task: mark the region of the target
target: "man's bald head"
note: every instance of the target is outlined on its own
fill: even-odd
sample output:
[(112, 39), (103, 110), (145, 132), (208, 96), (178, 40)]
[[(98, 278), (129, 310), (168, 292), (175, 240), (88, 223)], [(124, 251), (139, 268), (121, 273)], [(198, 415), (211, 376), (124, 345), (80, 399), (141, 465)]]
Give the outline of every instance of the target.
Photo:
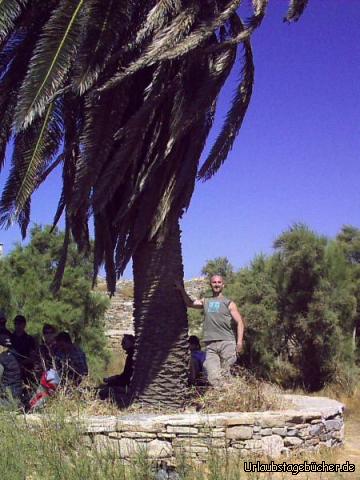
[(219, 274), (215, 274), (211, 276), (210, 281), (210, 285), (213, 280), (214, 279), (221, 280), (223, 284), (224, 282), (224, 281), (223, 277)]

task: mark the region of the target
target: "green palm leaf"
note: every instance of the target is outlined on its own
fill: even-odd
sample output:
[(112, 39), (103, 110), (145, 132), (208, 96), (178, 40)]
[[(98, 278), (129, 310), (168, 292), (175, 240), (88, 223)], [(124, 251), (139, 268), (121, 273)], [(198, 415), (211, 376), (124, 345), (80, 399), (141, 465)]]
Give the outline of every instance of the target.
[(86, 20), (85, 7), (85, 0), (62, 0), (59, 6), (55, 11), (45, 26), (42, 34), (35, 48), (34, 54), (30, 62), (28, 72), (20, 90), (15, 125), (19, 129), (26, 128), (35, 118), (43, 113), (47, 107), (47, 103), (51, 100), (58, 89), (62, 87), (72, 63), (77, 48), (81, 40), (82, 28)]
[(33, 125), (23, 132), (19, 133), (15, 139), (14, 150), (12, 161), (12, 167), (0, 201), (0, 225), (10, 226), (14, 221), (18, 219), (28, 200), (33, 192), (38, 186), (39, 173), (41, 173), (57, 152), (62, 138), (62, 125), (58, 109), (52, 103), (48, 108), (44, 117), (36, 121)]

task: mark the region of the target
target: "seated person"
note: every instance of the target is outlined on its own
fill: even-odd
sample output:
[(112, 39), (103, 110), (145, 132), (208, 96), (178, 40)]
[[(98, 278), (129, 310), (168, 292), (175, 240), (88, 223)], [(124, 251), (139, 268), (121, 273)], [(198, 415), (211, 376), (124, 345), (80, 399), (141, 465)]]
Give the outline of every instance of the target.
[(56, 369), (56, 357), (55, 353), (56, 343), (56, 338), (57, 332), (56, 327), (50, 324), (44, 324), (42, 331), (42, 342), (39, 347), (36, 353), (36, 358), (34, 359), (35, 367), (34, 367), (37, 378), (40, 379), (42, 373), (47, 371), (50, 369)]
[(22, 377), (24, 381), (31, 380), (34, 365), (33, 364), (34, 353), (36, 349), (36, 343), (34, 338), (25, 331), (26, 327), (26, 318), (21, 315), (17, 315), (14, 320), (15, 329), (10, 337), (13, 349), (16, 352), (18, 360), (22, 370)]
[(194, 335), (189, 337), (189, 349), (191, 353), (190, 363), (189, 380), (189, 385), (196, 385), (200, 382), (202, 384), (204, 379), (203, 377), (204, 369), (203, 365), (206, 357), (206, 354), (201, 349), (200, 341), (198, 337)]
[(86, 356), (80, 347), (72, 343), (69, 333), (65, 332), (60, 332), (56, 338), (56, 346), (55, 348), (56, 358), (59, 364), (62, 380), (72, 380), (76, 385), (80, 383), (84, 376), (88, 375), (88, 369)]
[(11, 405), (13, 401), (19, 402), (22, 394), (22, 386), (21, 369), (15, 353), (12, 349), (11, 342), (8, 336), (1, 335), (0, 338), (0, 405), (6, 406)]
[(2, 311), (0, 311), (0, 335), (3, 336), (8, 336), (10, 339), (11, 332), (6, 328), (6, 324), (7, 320), (5, 313)]
[(104, 399), (108, 397), (111, 393), (110, 389), (115, 387), (116, 388), (121, 387), (125, 388), (129, 386), (133, 372), (133, 358), (134, 352), (135, 336), (126, 333), (123, 337), (121, 345), (126, 354), (125, 366), (121, 374), (105, 378), (104, 379), (105, 386), (100, 390), (100, 398)]

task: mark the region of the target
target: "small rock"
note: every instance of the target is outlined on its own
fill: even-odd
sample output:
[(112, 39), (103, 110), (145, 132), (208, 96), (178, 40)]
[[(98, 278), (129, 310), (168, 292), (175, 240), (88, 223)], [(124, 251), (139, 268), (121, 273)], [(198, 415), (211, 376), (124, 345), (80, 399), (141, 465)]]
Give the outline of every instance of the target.
[(297, 437), (285, 437), (284, 442), (285, 446), (298, 446), (304, 442), (299, 438)]

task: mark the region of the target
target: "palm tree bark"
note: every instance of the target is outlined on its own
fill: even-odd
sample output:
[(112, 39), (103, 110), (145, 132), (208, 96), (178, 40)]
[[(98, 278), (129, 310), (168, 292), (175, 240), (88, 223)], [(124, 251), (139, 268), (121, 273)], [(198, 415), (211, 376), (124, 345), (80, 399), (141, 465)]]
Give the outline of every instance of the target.
[(188, 325), (186, 307), (181, 297), (174, 288), (174, 280), (183, 281), (183, 271), (179, 225), (177, 220), (165, 235), (158, 234), (152, 241), (143, 241), (133, 258), (134, 290), (134, 321), (136, 341), (135, 350), (135, 364), (131, 388), (132, 400), (146, 404), (178, 408), (185, 401), (188, 372)]

